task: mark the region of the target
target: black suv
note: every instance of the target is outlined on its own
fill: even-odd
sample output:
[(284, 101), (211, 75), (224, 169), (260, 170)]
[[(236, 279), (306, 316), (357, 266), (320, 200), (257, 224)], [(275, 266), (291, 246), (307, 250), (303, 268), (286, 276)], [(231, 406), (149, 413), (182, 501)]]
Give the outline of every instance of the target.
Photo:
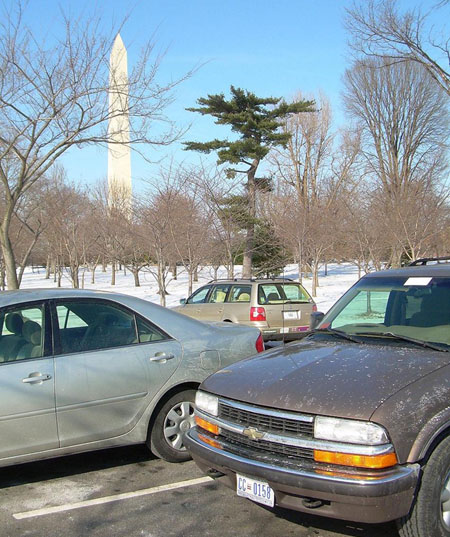
[(324, 516), (373, 523), (396, 520), (402, 537), (450, 537), (450, 264), (421, 259), (411, 267), (368, 274), (353, 286), (322, 319), (312, 334), (301, 341), (273, 349), (235, 364), (210, 376), (201, 386), (196, 399), (196, 427), (188, 432), (184, 442), (201, 469), (234, 489), (238, 495), (271, 506), (275, 505)]

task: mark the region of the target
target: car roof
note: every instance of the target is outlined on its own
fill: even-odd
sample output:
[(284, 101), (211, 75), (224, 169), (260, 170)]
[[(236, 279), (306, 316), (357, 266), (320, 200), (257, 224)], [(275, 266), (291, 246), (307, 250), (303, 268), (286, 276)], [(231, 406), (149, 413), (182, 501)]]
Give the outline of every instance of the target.
[(102, 298), (109, 299), (131, 297), (127, 295), (107, 291), (75, 289), (67, 288), (59, 288), (55, 289), (51, 288), (34, 288), (32, 289), (9, 290), (0, 292), (0, 302), (2, 306), (13, 304), (43, 300), (66, 298)]
[(223, 279), (217, 279), (209, 281), (208, 284), (224, 283), (226, 284), (231, 283), (229, 284), (236, 283), (282, 283), (300, 283), (288, 278), (283, 278), (245, 278)]
[(367, 274), (363, 278), (381, 278), (389, 276), (390, 277), (450, 277), (450, 263), (438, 263), (440, 264), (421, 265), (404, 267), (404, 268), (384, 270)]

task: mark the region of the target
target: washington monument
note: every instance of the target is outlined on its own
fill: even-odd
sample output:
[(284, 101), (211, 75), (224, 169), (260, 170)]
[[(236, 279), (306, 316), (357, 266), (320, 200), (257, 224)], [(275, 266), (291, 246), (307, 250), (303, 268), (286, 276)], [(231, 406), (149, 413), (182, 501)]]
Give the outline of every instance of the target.
[(121, 37), (118, 33), (113, 44), (110, 56), (109, 97), (109, 117), (108, 130), (109, 134), (108, 151), (108, 181), (109, 201), (110, 205), (121, 208), (124, 212), (129, 213), (131, 209), (131, 196), (132, 192), (131, 181), (131, 165), (128, 104), (128, 84), (127, 61), (127, 52)]

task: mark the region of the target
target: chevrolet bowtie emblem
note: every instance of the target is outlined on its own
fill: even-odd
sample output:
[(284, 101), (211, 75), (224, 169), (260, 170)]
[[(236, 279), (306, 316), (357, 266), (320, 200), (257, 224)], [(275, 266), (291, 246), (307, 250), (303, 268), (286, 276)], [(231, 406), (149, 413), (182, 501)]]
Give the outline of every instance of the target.
[(244, 435), (253, 440), (257, 440), (262, 439), (265, 435), (265, 433), (263, 432), (258, 431), (258, 429), (251, 427), (243, 429), (243, 433)]

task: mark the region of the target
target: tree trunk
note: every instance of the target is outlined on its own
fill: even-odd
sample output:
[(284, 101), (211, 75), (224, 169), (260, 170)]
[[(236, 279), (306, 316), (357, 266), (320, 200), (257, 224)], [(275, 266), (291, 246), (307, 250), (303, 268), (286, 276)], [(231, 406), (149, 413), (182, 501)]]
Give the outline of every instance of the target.
[(47, 256), (46, 267), (46, 272), (45, 279), (50, 279), (51, 269), (51, 257), (49, 256)]
[(61, 287), (62, 273), (62, 268), (61, 264), (58, 264), (57, 270), (55, 270), (55, 277), (57, 273), (57, 287), (59, 288)]
[(79, 280), (79, 267), (78, 265), (74, 265), (70, 267), (70, 271), (73, 289), (79, 289), (80, 285)]
[(20, 287), (25, 269), (27, 265), (32, 251), (37, 242), (40, 235), (40, 232), (34, 234), (33, 239), (25, 253), (20, 266), (19, 270), (18, 279), (19, 287)]
[(1, 264), (0, 265), (0, 288), (2, 291), (5, 290), (6, 280), (5, 267), (2, 260)]
[(19, 289), (19, 281), (17, 275), (16, 268), (17, 268), (13, 250), (11, 242), (9, 238), (9, 221), (7, 218), (7, 223), (5, 226), (5, 219), (0, 228), (0, 240), (3, 256), (5, 268), (7, 288), (10, 290)]
[(167, 293), (166, 288), (166, 284), (164, 276), (164, 264), (159, 259), (158, 264), (157, 277), (158, 287), (160, 298), (160, 305), (165, 307), (166, 305), (166, 297)]
[(133, 273), (134, 279), (135, 287), (140, 287), (139, 273), (139, 269), (131, 269), (132, 273)]
[(193, 290), (193, 273), (191, 269), (189, 267), (188, 272), (188, 296), (190, 296), (192, 294)]
[(116, 282), (116, 263), (113, 261), (111, 266), (112, 270), (111, 277), (111, 286), (115, 286)]
[(254, 233), (256, 213), (256, 186), (255, 175), (259, 162), (256, 158), (252, 163), (252, 164), (247, 174), (248, 181), (247, 182), (248, 204), (248, 216), (249, 220), (246, 229), (246, 237), (243, 256), (242, 278), (251, 278), (252, 274), (252, 263), (254, 243)]

